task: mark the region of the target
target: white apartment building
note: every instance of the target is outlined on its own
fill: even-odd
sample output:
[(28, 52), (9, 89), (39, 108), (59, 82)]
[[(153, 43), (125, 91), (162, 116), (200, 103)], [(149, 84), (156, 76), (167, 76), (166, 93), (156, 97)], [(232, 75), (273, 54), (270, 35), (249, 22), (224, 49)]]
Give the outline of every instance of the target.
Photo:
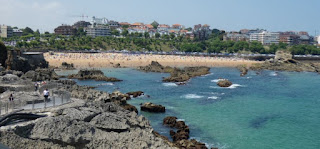
[(272, 32), (268, 32), (264, 31), (260, 33), (252, 33), (250, 36), (250, 42), (255, 41), (261, 42), (264, 45), (279, 44), (280, 34), (278, 33)]
[(320, 35), (316, 37), (317, 43), (319, 46), (320, 44)]
[(0, 25), (0, 37), (5, 38), (12, 37), (13, 35), (13, 30), (10, 26), (4, 25)]
[(87, 36), (90, 36), (94, 38), (96, 37), (103, 36), (109, 36), (111, 35), (110, 28), (106, 26), (102, 25), (92, 25), (85, 29), (86, 31)]

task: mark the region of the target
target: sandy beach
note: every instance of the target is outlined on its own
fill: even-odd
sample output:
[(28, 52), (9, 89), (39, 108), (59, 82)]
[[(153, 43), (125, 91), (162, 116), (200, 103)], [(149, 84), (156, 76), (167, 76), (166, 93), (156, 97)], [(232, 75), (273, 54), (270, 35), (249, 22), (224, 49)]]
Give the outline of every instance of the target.
[(116, 64), (119, 63), (121, 66), (134, 68), (139, 66), (143, 66), (147, 65), (151, 63), (151, 61), (156, 61), (165, 66), (179, 67), (190, 66), (197, 66), (220, 67), (233, 67), (244, 64), (250, 67), (252, 64), (261, 63), (257, 61), (247, 60), (240, 58), (209, 57), (189, 56), (166, 55), (138, 54), (109, 53), (54, 53), (53, 55), (48, 53), (44, 53), (44, 58), (48, 61), (50, 66), (57, 67), (61, 66), (62, 62), (73, 63), (76, 68), (105, 68), (112, 67)]

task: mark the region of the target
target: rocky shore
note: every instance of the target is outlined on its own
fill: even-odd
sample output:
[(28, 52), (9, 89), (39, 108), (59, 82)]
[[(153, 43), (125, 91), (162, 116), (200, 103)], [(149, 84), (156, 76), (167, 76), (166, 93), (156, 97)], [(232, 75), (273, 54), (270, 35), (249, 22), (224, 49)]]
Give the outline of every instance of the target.
[(264, 63), (252, 65), (250, 68), (250, 69), (255, 71), (266, 70), (285, 71), (304, 72), (315, 72), (320, 73), (320, 63), (305, 62), (301, 62), (294, 59), (291, 53), (287, 51), (277, 51), (274, 59), (266, 60)]
[[(155, 72), (166, 73), (170, 73), (170, 76), (166, 78), (163, 79), (163, 82), (185, 82), (189, 80), (194, 77), (205, 75), (210, 73), (210, 68), (208, 67), (203, 66), (197, 67), (193, 67), (175, 68), (167, 66), (165, 67), (155, 61), (152, 61), (150, 65), (138, 67), (138, 70), (146, 72)], [(181, 85), (185, 83), (183, 83), (178, 83), (178, 85)]]

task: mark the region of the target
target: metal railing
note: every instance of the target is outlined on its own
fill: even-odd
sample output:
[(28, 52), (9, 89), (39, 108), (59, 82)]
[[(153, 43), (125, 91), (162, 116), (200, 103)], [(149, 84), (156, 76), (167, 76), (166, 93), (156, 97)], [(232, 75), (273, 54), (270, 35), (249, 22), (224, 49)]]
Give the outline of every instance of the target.
[(59, 91), (53, 91), (47, 100), (43, 97), (40, 99), (28, 100), (24, 100), (17, 98), (12, 101), (5, 101), (0, 99), (0, 115), (8, 114), (15, 111), (26, 109), (32, 109), (30, 110), (39, 109), (43, 109), (51, 107), (53, 107), (71, 102), (71, 95), (69, 92)]

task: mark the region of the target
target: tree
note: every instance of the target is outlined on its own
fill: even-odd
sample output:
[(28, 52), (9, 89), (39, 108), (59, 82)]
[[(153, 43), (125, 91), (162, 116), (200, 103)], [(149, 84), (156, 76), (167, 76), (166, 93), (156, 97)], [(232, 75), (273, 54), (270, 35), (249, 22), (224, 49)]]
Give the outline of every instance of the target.
[(112, 30), (111, 34), (117, 36), (121, 35), (119, 34), (121, 33), (117, 30)]
[(157, 29), (157, 28), (159, 24), (158, 22), (154, 21), (150, 24), (155, 28), (153, 29)]
[(151, 35), (147, 32), (145, 32), (144, 35), (145, 38), (149, 38), (150, 36)]
[(83, 28), (78, 28), (76, 32), (76, 36), (86, 36), (86, 33)]
[(249, 47), (250, 51), (256, 53), (260, 53), (265, 50), (263, 46), (260, 42), (256, 41), (252, 41), (254, 42), (251, 42)]
[(161, 34), (160, 36), (160, 33), (156, 32), (158, 33), (155, 33), (155, 38), (160, 38)]
[(34, 32), (31, 28), (27, 27), (24, 29), (23, 30), (23, 35), (33, 34)]
[(170, 33), (170, 39), (174, 39), (175, 38), (175, 34), (174, 33)]
[(126, 35), (127, 37), (129, 33), (127, 29), (124, 29), (121, 34), (121, 35), (126, 37)]

